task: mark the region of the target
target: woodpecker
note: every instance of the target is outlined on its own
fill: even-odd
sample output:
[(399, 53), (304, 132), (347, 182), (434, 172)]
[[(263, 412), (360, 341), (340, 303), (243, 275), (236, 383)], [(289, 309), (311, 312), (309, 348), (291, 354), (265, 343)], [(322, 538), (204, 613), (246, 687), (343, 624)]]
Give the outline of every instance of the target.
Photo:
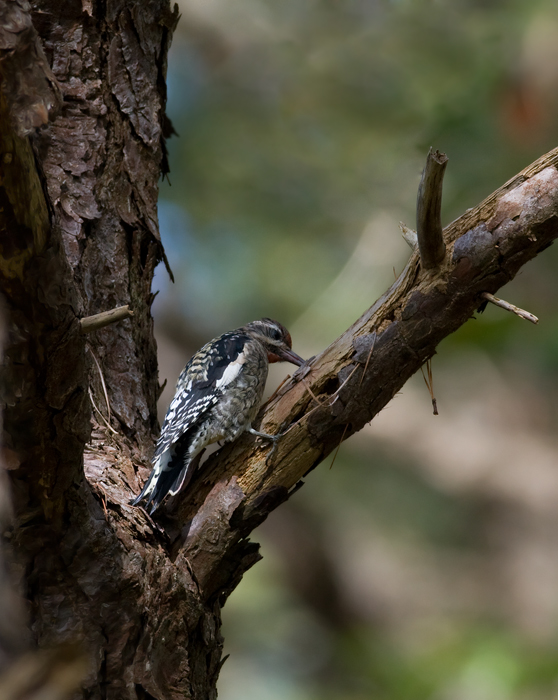
[(153, 469), (142, 491), (130, 504), (136, 505), (143, 501), (152, 515), (167, 494), (175, 495), (188, 485), (197, 467), (197, 457), (205, 447), (218, 441), (231, 442), (246, 430), (254, 435), (271, 440), (279, 438), (254, 430), (251, 425), (260, 405), (268, 373), (268, 363), (287, 361), (299, 366), (305, 361), (291, 350), (291, 336), (284, 326), (270, 318), (263, 318), (217, 337), (194, 354), (179, 376), (174, 397), (167, 411), (152, 461)]

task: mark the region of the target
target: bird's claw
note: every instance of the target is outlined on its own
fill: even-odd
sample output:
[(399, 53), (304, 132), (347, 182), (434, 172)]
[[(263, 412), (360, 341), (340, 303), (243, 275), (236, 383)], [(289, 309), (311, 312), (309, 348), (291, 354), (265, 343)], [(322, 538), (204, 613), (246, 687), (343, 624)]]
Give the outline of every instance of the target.
[(275, 438), (272, 441), (272, 448), (266, 458), (266, 466), (269, 466), (269, 464), (276, 452), (278, 448), (279, 440), (280, 437), (282, 437), (282, 433), (277, 435), (273, 437)]
[(280, 433), (275, 435), (271, 435), (257, 431), (250, 427), (247, 431), (259, 438), (269, 440), (273, 443), (272, 448), (270, 452), (266, 458), (266, 467), (269, 463), (269, 462), (276, 452), (277, 451), (279, 439), (283, 437), (284, 433)]

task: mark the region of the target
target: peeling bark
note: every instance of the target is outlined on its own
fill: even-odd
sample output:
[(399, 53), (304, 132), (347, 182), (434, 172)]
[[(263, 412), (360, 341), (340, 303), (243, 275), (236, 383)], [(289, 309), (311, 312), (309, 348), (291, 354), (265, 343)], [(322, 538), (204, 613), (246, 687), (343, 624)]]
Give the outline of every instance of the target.
[[(30, 609), (30, 627), (35, 641), (42, 647), (82, 640), (90, 665), (79, 697), (126, 699), (213, 698), (221, 662), (220, 608), (245, 571), (259, 559), (258, 546), (247, 539), (251, 531), (296, 489), (306, 473), (374, 416), (433, 353), (440, 340), (466, 322), (482, 302), (481, 292), (495, 292), (558, 235), (558, 149), (543, 157), (478, 206), (445, 229), (447, 255), (439, 269), (421, 271), (416, 252), (397, 282), (337, 341), (294, 374), (260, 413), (265, 432), (287, 431), (268, 463), (269, 447), (247, 435), (212, 457), (184, 496), (161, 513), (159, 531), (141, 510), (127, 505), (147, 473), (156, 426), (157, 370), (150, 311), (152, 270), (163, 255), (157, 227), (157, 180), (166, 167), (164, 140), (170, 129), (164, 115), (166, 55), (177, 15), (164, 0), (63, 3), (44, 0), (29, 6), (22, 0), (0, 2), (0, 74), (2, 86), (0, 145), (0, 282), (9, 321), (3, 376), (5, 455), (10, 471), (15, 517), (9, 537)], [(128, 305), (134, 316), (84, 336), (78, 319)], [(36, 95), (49, 121), (26, 136), (38, 108), (19, 99), (19, 94)], [(15, 11), (22, 30), (7, 44), (5, 18)], [(5, 76), (21, 60), (21, 85)], [(58, 89), (63, 100), (48, 99)]]

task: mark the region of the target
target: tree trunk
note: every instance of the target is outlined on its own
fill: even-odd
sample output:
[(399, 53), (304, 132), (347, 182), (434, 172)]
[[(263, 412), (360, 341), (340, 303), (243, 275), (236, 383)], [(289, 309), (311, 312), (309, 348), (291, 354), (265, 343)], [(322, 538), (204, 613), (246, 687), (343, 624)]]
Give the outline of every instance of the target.
[[(78, 697), (169, 700), (213, 698), (221, 661), (220, 608), (247, 569), (259, 559), (258, 546), (246, 539), (252, 530), (299, 485), (301, 478), (339, 444), (369, 421), (433, 353), (440, 340), (463, 324), (483, 302), (481, 292), (495, 292), (558, 235), (558, 151), (552, 151), (445, 230), (445, 259), (430, 271), (421, 268), (417, 251), (395, 285), (333, 345), (297, 371), (262, 411), (265, 432), (287, 431), (276, 454), (246, 435), (211, 458), (186, 495), (159, 515), (160, 529), (142, 511), (127, 504), (147, 474), (156, 429), (157, 369), (150, 311), (152, 272), (163, 254), (157, 226), (157, 180), (166, 167), (164, 139), (171, 129), (164, 115), (166, 54), (178, 14), (163, 0), (101, 3), (43, 0), (29, 8), (25, 0), (0, 1), (0, 74), (2, 81), (0, 148), (1, 283), (9, 326), (4, 359), (4, 458), (10, 474), (15, 515), (9, 537), (29, 609), (31, 635), (42, 648), (80, 640), (90, 665)], [(85, 335), (78, 319), (127, 304), (134, 316)]]

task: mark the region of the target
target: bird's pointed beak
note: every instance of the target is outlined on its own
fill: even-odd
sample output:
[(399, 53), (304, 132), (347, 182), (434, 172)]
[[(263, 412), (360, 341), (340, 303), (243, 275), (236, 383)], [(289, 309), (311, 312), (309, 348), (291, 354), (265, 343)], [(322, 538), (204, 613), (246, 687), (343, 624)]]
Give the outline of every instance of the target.
[(276, 351), (281, 360), (289, 362), (298, 366), (301, 366), (305, 361), (304, 359), (297, 355), (294, 351), (281, 348)]

